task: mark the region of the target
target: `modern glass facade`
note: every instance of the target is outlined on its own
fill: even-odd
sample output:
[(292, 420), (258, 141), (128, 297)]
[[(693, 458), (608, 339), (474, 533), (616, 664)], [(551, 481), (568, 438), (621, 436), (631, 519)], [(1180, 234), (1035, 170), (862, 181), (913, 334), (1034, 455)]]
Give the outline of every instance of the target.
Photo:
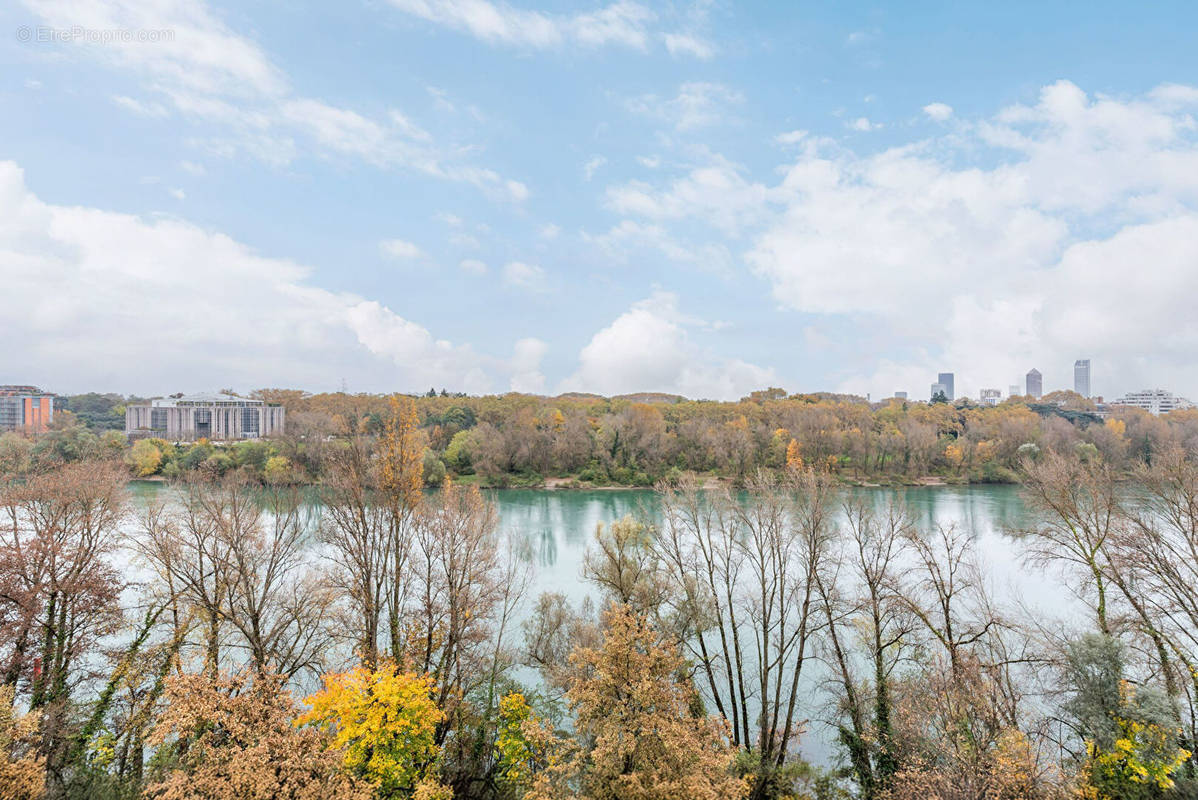
[(1080, 359), (1075, 361), (1074, 370), (1074, 391), (1084, 397), (1089, 398), (1091, 395), (1091, 363), (1089, 359)]
[(281, 405), (230, 395), (179, 396), (154, 400), (148, 404), (130, 405), (126, 407), (126, 433), (135, 436), (156, 436), (175, 441), (183, 441), (204, 438), (218, 441), (240, 439), (253, 439), (283, 432), (285, 411)]
[(937, 383), (941, 384), (944, 388), (944, 393), (947, 400), (951, 402), (955, 399), (955, 377), (953, 372), (939, 373)]

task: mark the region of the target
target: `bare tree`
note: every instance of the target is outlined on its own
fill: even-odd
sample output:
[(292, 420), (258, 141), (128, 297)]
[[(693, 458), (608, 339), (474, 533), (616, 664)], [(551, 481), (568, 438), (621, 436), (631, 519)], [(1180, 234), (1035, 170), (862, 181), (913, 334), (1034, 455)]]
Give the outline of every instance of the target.
[(1000, 622), (993, 613), (984, 592), (984, 579), (976, 559), (971, 535), (953, 525), (940, 525), (930, 532), (925, 532), (913, 526), (905, 532), (904, 546), (913, 557), (914, 564), (904, 572), (900, 597), (910, 612), (922, 623), (925, 630), (944, 651), (953, 674), (962, 676), (968, 649), (981, 640)]
[(857, 498), (844, 502), (842, 507), (848, 533), (834, 573), (828, 579), (817, 573), (817, 585), (827, 623), (826, 644), (842, 697), (841, 708), (848, 721), (839, 723), (839, 737), (848, 752), (855, 779), (865, 798), (876, 798), (888, 788), (900, 765), (893, 722), (892, 674), (902, 660), (916, 623), (896, 587), (903, 543), (911, 534), (911, 522), (904, 507), (893, 502), (880, 514), (866, 498)]
[(743, 501), (727, 492), (706, 498), (691, 479), (661, 490), (666, 520), (656, 540), (661, 568), (667, 577), (678, 638), (701, 666), (701, 684), (733, 731), (735, 743), (757, 754), (762, 765), (756, 789), (760, 793), (769, 774), (786, 763), (802, 723), (798, 716), (801, 679), (815, 633), (819, 630), (816, 575), (823, 567), (833, 541), (832, 509), (833, 485), (828, 476), (810, 472), (791, 472), (784, 480), (760, 471), (748, 483), (748, 498)]
[(1105, 548), (1119, 520), (1120, 506), (1110, 469), (1098, 460), (1085, 460), (1048, 450), (1038, 460), (1026, 459), (1023, 464), (1024, 495), (1035, 517), (1033, 524), (1018, 532), (1024, 540), (1030, 561), (1043, 565), (1059, 563), (1075, 571), (1082, 582), (1082, 596), (1089, 587), (1094, 591), (1093, 607), (1098, 631), (1110, 636), (1112, 628), (1108, 615), (1108, 589), (1109, 577)]
[(4, 683), (15, 689), (27, 684), (30, 708), (42, 712), (41, 750), (46, 759), (48, 789), (55, 795), (61, 792), (71, 741), (67, 706), (76, 687), (95, 675), (96, 662), (88, 658), (98, 649), (101, 639), (117, 629), (123, 616), (118, 600), (124, 583), (110, 561), (118, 526), (126, 513), (123, 469), (105, 462), (79, 462), (43, 472), (22, 485), (7, 487), (1, 500), (5, 524), (0, 530), (0, 619), (4, 632)]
[(355, 650), (367, 665), (373, 667), (379, 659), (382, 614), (389, 596), (388, 589), (392, 575), (391, 549), (398, 539), (390, 534), (391, 519), (386, 505), (380, 502), (368, 442), (360, 436), (355, 438), (343, 449), (328, 458), (333, 466), (326, 476), (322, 494), (324, 510), (321, 526), (321, 538), (328, 547), (327, 553), (335, 565), (330, 577), (333, 585), (343, 592), (349, 606), (344, 625), (351, 633)]
[(224, 664), (223, 649), (242, 652), (258, 672), (291, 676), (305, 669), (319, 670), (331, 639), (327, 624), (332, 602), (331, 593), (304, 550), (312, 533), (296, 490), (278, 488), (256, 489), (234, 476), (217, 483), (194, 481), (184, 487), (186, 494), (177, 518), (161, 521), (147, 529), (143, 550), (204, 621), (204, 667), (210, 674)]

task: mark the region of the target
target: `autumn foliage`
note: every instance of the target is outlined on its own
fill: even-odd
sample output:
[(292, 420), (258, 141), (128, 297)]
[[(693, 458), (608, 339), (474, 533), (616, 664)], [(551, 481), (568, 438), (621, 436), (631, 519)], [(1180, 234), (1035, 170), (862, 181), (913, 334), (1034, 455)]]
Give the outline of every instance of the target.
[(36, 713), (18, 714), (13, 706), (14, 693), (11, 687), (2, 687), (0, 691), (0, 790), (0, 796), (7, 800), (33, 800), (42, 796), (45, 779), (44, 759), (37, 751), (39, 718)]
[(146, 800), (272, 800), (279, 797), (297, 800), (368, 800), (373, 787), (341, 769), (341, 757), (320, 731), (294, 726), (296, 706), (277, 678), (246, 674), (211, 679), (201, 675), (182, 675), (168, 679), (164, 708), (148, 741), (168, 754), (160, 777), (149, 784), (145, 791)]
[(735, 751), (722, 724), (695, 711), (693, 688), (678, 678), (682, 662), (670, 647), (664, 645), (648, 622), (626, 607), (615, 606), (604, 613), (602, 644), (596, 648), (578, 648), (570, 658), (578, 673), (566, 693), (581, 740), (586, 744), (541, 773), (527, 799), (538, 800), (570, 796), (595, 800), (666, 800), (683, 797), (699, 800), (726, 800), (746, 796), (750, 785), (732, 773)]
[(298, 725), (312, 725), (332, 736), (332, 746), (343, 753), (343, 765), (347, 771), (374, 786), (379, 797), (408, 797), (423, 783), (435, 777), (439, 752), (435, 737), (437, 726), (444, 720), (444, 714), (433, 701), (431, 679), (400, 671), (393, 663), (384, 663), (372, 671), (360, 666), (348, 672), (324, 675), (324, 689), (304, 699), (311, 709), (295, 720)]
[[(994, 409), (864, 405), (844, 398), (790, 398), (769, 392), (735, 404), (697, 404), (509, 398), (498, 406), (455, 398), (390, 398), (300, 442), (245, 448), (243, 467), (210, 468), (215, 449), (153, 502), (130, 502), (128, 473), (179, 462), (174, 444), (152, 441), (99, 458), (68, 436), (0, 445), (0, 731), (0, 798), (62, 800), (290, 798), (294, 800), (665, 800), (669, 798), (781, 800), (1163, 800), (1198, 796), (1198, 599), (1198, 466), (1184, 416), (1154, 422), (1131, 414), (1098, 423), (1043, 416), (1018, 402)], [(600, 521), (576, 576), (588, 596), (577, 604), (561, 593), (525, 598), (534, 553), (501, 526), (495, 506), (476, 482), (449, 475), (434, 491), (423, 488), (445, 452), (454, 473), (520, 470), (527, 464), (574, 463), (575, 446), (611, 476), (662, 476), (653, 499), (661, 513)], [(887, 465), (908, 476), (939, 468), (964, 478), (1018, 468), (1025, 513), (1006, 521), (1006, 547), (1062, 587), (1062, 617), (995, 596), (972, 529), (965, 522), (930, 525), (901, 500), (842, 485)], [(321, 484), (308, 492), (291, 483), (319, 454)], [(819, 765), (809, 759), (812, 735), (834, 751)], [(691, 469), (715, 468), (739, 479), (715, 483)]]

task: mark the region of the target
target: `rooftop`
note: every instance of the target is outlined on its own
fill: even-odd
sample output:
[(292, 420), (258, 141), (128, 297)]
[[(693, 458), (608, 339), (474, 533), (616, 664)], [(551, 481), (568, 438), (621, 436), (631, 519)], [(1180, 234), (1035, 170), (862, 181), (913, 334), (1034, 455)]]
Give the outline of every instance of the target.
[(46, 394), (37, 387), (29, 385), (0, 385), (0, 396), (29, 395), (36, 395), (38, 396)]
[(147, 404), (156, 407), (203, 406), (258, 406), (267, 405), (264, 401), (231, 394), (214, 392), (212, 393), (199, 393), (187, 395), (180, 394), (162, 398), (154, 399)]

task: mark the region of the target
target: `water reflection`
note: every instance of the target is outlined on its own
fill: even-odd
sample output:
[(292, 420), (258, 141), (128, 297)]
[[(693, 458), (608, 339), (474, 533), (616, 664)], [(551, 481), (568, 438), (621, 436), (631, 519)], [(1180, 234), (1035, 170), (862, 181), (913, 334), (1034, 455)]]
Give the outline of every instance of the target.
[[(546, 491), (540, 490), (488, 491), (487, 496), (496, 505), (501, 530), (533, 568), (524, 606), (526, 613), (535, 598), (545, 592), (561, 593), (577, 606), (593, 591), (582, 579), (582, 562), (597, 526), (631, 515), (655, 523), (661, 523), (661, 505), (655, 493), (645, 490)], [(916, 524), (923, 529), (952, 525), (969, 532), (974, 539), (992, 591), (1007, 608), (1022, 603), (1050, 611), (1050, 617), (1064, 613), (1068, 595), (1055, 580), (1022, 567), (1018, 545), (1005, 532), (1023, 526), (1028, 515), (1015, 486), (974, 486), (850, 490), (852, 497), (866, 500), (880, 509), (896, 500), (906, 505)], [(832, 729), (820, 723), (821, 709), (812, 707), (812, 725), (801, 746), (808, 757), (825, 763), (838, 752)], [(174, 491), (159, 483), (136, 482), (130, 487), (137, 505), (166, 499)], [(315, 494), (308, 495), (314, 523), (320, 512)], [(813, 691), (821, 679), (818, 665), (809, 678)], [(535, 680), (535, 674), (521, 672), (520, 679)]]
[[(501, 530), (535, 568), (528, 595), (532, 598), (545, 591), (559, 591), (580, 602), (590, 590), (580, 577), (583, 557), (597, 526), (631, 515), (657, 524), (661, 522), (661, 506), (656, 494), (647, 490), (601, 490), (583, 491), (507, 490), (486, 492), (489, 499), (496, 504)], [(1059, 590), (1044, 586), (1042, 580), (1029, 580), (1019, 563), (1016, 545), (1004, 532), (1021, 527), (1026, 522), (1026, 510), (1015, 486), (969, 486), (965, 487), (922, 487), (849, 490), (854, 497), (866, 499), (880, 508), (895, 500), (905, 503), (918, 526), (925, 529), (953, 525), (971, 532), (994, 581), (1006, 588), (1035, 600)], [(173, 490), (161, 483), (134, 481), (129, 487), (138, 506), (161, 500)], [(316, 494), (308, 489), (306, 496), (311, 508), (310, 524), (314, 527), (320, 515)]]

